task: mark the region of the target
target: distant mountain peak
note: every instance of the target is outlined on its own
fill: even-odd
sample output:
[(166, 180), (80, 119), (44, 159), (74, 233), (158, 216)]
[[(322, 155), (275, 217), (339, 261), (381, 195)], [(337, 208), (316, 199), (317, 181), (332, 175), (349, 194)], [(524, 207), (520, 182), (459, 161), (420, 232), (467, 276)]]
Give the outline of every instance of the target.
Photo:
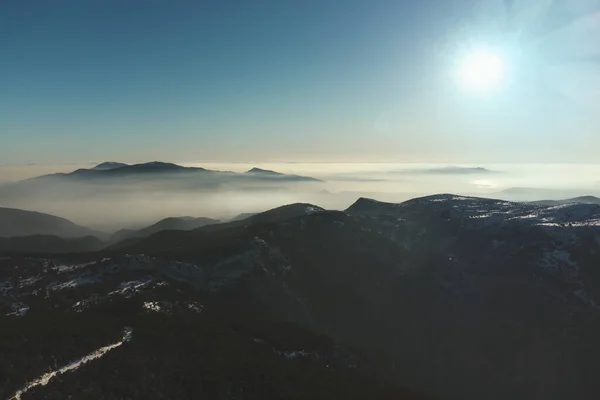
[(362, 204), (360, 203), (367, 204), (373, 204), (377, 203), (377, 204), (381, 203), (380, 201), (370, 198), (365, 197), (361, 197), (354, 203), (357, 204)]
[(586, 195), (584, 196), (580, 196), (563, 200), (547, 200), (533, 201), (534, 204), (550, 206), (570, 205), (583, 204), (595, 204), (600, 205), (600, 198), (590, 195)]
[(137, 165), (157, 166), (175, 166), (180, 167), (179, 165), (172, 163), (165, 162), (159, 161), (150, 161), (150, 162), (138, 164)]
[(36, 235), (49, 235), (61, 237), (83, 237), (99, 233), (78, 225), (69, 220), (52, 215), (38, 212), (12, 208), (6, 208), (0, 207), (0, 237), (14, 237)]
[(128, 166), (134, 170), (147, 171), (178, 171), (201, 172), (205, 172), (210, 170), (200, 167), (189, 167), (180, 165), (173, 163), (158, 161), (153, 161), (145, 163), (137, 164)]
[(289, 204), (272, 209), (237, 220), (237, 222), (244, 221), (250, 223), (259, 223), (281, 221), (307, 215), (325, 211), (324, 208), (308, 203), (292, 203), (294, 204)]
[(251, 169), (245, 172), (248, 173), (257, 173), (261, 174), (278, 175), (283, 175), (283, 174), (272, 170), (268, 170), (255, 167)]
[(351, 205), (346, 211), (347, 213), (352, 214), (361, 214), (366, 215), (387, 214), (398, 207), (398, 205), (394, 203), (390, 203), (382, 202), (369, 198), (361, 197)]
[(163, 219), (162, 221), (188, 221), (196, 219), (196, 217), (188, 216), (182, 216), (178, 217), (168, 217)]
[(288, 179), (298, 181), (306, 181), (319, 182), (320, 180), (315, 178), (304, 176), (297, 175), (293, 174), (288, 174), (277, 172), (272, 170), (268, 170), (255, 167), (245, 172), (248, 174), (252, 174), (258, 177), (265, 178), (271, 178), (269, 177), (280, 179)]
[(587, 195), (585, 196), (581, 196), (570, 199), (569, 200), (573, 202), (590, 203), (596, 204), (600, 204), (600, 198), (591, 195)]
[(92, 168), (94, 170), (109, 170), (123, 167), (128, 166), (128, 164), (117, 162), (104, 162), (100, 164), (99, 164)]
[(188, 168), (176, 164), (157, 161), (152, 161), (152, 162), (133, 164), (127, 164), (116, 162), (104, 162), (90, 169), (79, 169), (67, 175), (71, 175), (89, 177), (92, 172), (94, 177), (101, 176), (114, 176), (124, 174), (130, 174), (152, 172), (164, 172), (190, 170), (203, 170), (200, 168)]
[(170, 169), (168, 168), (176, 169), (180, 169), (185, 168), (185, 167), (172, 163), (157, 161), (150, 161), (152, 162), (143, 163), (132, 165), (132, 167), (136, 167), (140, 168), (141, 167), (161, 168)]
[(426, 171), (427, 173), (438, 174), (475, 174), (492, 173), (493, 171), (483, 167), (472, 167), (450, 166), (445, 167), (437, 168), (430, 169)]
[(149, 236), (162, 231), (183, 231), (192, 230), (207, 225), (220, 223), (220, 221), (215, 219), (202, 217), (180, 216), (182, 217), (168, 217), (142, 229), (136, 230), (122, 230), (117, 232), (111, 237), (111, 241), (114, 243), (124, 240), (134, 238), (141, 238)]

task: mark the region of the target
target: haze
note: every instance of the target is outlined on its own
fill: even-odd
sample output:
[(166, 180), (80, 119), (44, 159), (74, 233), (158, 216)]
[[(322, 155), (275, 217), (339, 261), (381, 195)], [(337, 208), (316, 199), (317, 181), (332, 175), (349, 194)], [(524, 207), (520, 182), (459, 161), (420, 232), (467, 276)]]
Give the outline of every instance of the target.
[(326, 399), (555, 400), (600, 398), (600, 89), (600, 0), (0, 0), (0, 399)]
[[(107, 225), (112, 229), (176, 214), (224, 218), (296, 201), (310, 201), (329, 208), (344, 208), (361, 195), (396, 201), (420, 194), (451, 192), (528, 200), (598, 194), (599, 100), (600, 10), (593, 0), (514, 0), (397, 2), (384, 0), (331, 2), (314, 1), (216, 2), (113, 1), (89, 2), (63, 0), (51, 2), (8, 1), (0, 3), (0, 46), (3, 52), (0, 75), (6, 78), (0, 91), (0, 182), (14, 181), (57, 172), (68, 172), (110, 160), (134, 163), (156, 160), (241, 172), (254, 167), (320, 178), (323, 183), (257, 187), (204, 189), (200, 192), (129, 187), (112, 188), (84, 187), (43, 198), (36, 194), (0, 204), (54, 213), (92, 226)], [(445, 167), (484, 168), (480, 170), (429, 171)]]
[[(585, 195), (600, 195), (600, 167), (596, 165), (523, 164), (457, 165), (435, 164), (349, 163), (206, 163), (186, 163), (185, 166), (199, 166), (213, 170), (243, 172), (255, 167), (317, 178), (322, 182), (289, 182), (273, 183), (253, 182), (238, 184), (223, 179), (207, 181), (202, 178), (196, 183), (180, 183), (172, 178), (157, 176), (129, 179), (123, 182), (77, 182), (59, 185), (54, 182), (37, 184), (32, 195), (31, 191), (0, 201), (0, 205), (17, 207), (44, 212), (68, 218), (80, 224), (107, 231), (144, 226), (170, 216), (208, 217), (225, 220), (242, 213), (252, 213), (295, 202), (307, 202), (333, 209), (345, 209), (359, 197), (370, 197), (385, 201), (396, 202), (423, 195), (452, 192), (458, 194), (519, 200), (561, 199)], [(26, 178), (50, 172), (72, 172), (77, 166), (35, 166), (0, 167), (1, 177), (8, 179), (17, 177), (8, 173), (18, 171), (19, 178)]]

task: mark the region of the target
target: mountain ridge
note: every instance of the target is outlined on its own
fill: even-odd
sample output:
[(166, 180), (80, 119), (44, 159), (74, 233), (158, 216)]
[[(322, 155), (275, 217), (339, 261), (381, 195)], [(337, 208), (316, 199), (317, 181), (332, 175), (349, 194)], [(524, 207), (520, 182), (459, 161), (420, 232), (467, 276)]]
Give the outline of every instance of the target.
[(245, 174), (268, 177), (281, 178), (285, 178), (296, 181), (304, 181), (321, 182), (321, 180), (316, 178), (298, 175), (292, 174), (286, 174), (278, 172), (272, 170), (262, 169), (257, 167), (253, 167), (253, 168), (245, 172)]
[(90, 169), (97, 170), (105, 170), (118, 168), (128, 166), (128, 164), (117, 162), (107, 161), (109, 162), (104, 162), (97, 165)]
[(195, 217), (188, 216), (184, 217), (168, 217), (161, 220), (144, 228), (136, 230), (130, 230), (124, 229), (113, 234), (110, 239), (110, 242), (115, 243), (128, 239), (139, 238), (146, 237), (164, 230), (183, 230), (181, 231), (192, 230), (207, 225), (220, 223), (221, 221), (215, 219), (203, 217)]
[(66, 238), (73, 237), (80, 237), (92, 235), (101, 235), (101, 233), (78, 225), (67, 219), (44, 213), (13, 208), (0, 207), (0, 237), (13, 237), (35, 235), (53, 235)]
[(314, 182), (320, 182), (320, 180), (315, 178), (291, 174), (286, 174), (274, 171), (254, 168), (243, 173), (238, 173), (227, 171), (210, 170), (200, 167), (187, 167), (172, 163), (156, 161), (134, 164), (127, 164), (115, 162), (108, 162), (100, 164), (92, 168), (80, 168), (71, 172), (64, 172), (48, 174), (30, 178), (8, 184), (7, 186), (13, 186), (16, 184), (27, 182), (34, 182), (48, 179), (73, 178), (88, 178), (111, 177), (143, 175), (175, 173), (200, 173), (204, 172), (223, 175), (223, 177), (247, 177), (276, 178), (279, 180), (284, 180)]
[[(560, 208), (482, 198), (445, 194), (417, 198), (401, 203), (383, 203), (361, 198), (345, 212), (333, 211), (301, 212), (307, 205), (290, 205), (291, 213), (271, 213), (274, 218), (247, 219), (238, 224), (222, 224), (185, 232), (161, 232), (110, 254), (143, 254), (157, 260), (175, 260), (188, 266), (167, 268), (169, 274), (208, 292), (228, 312), (286, 320), (373, 353), (387, 354), (393, 359), (399, 382), (447, 398), (543, 398), (556, 400), (576, 394), (582, 398), (593, 392), (593, 384), (574, 385), (577, 376), (592, 378), (587, 371), (598, 363), (591, 354), (600, 354), (595, 337), (596, 328), (585, 328), (579, 321), (600, 317), (600, 277), (594, 272), (600, 256), (600, 205), (575, 204)], [(539, 348), (540, 340), (574, 354), (570, 361), (553, 355), (552, 351)], [(514, 363), (514, 357), (524, 353), (530, 357), (527, 367)], [(577, 334), (573, 341), (560, 333), (566, 329)], [(592, 350), (586, 353), (578, 353), (578, 345)], [(559, 379), (552, 371), (561, 370)]]
[[(384, 203), (361, 197), (345, 211), (326, 210), (308, 203), (289, 204), (234, 223), (210, 225), (189, 231), (164, 231), (94, 253), (57, 255), (38, 259), (23, 255), (0, 259), (0, 312), (15, 318), (25, 313), (33, 320), (52, 310), (73, 316), (118, 315), (120, 322), (136, 320), (132, 343), (136, 343), (136, 329), (144, 329), (136, 314), (158, 321), (150, 330), (140, 330), (141, 344), (153, 330), (158, 341), (170, 336), (169, 349), (192, 342), (178, 317), (197, 323), (204, 315), (225, 316), (238, 327), (227, 326), (230, 332), (240, 332), (242, 320), (263, 328), (284, 323), (373, 357), (382, 356), (375, 371), (391, 375), (392, 382), (441, 399), (539, 399), (594, 398), (598, 387), (595, 372), (600, 365), (600, 273), (600, 205), (579, 203), (557, 206), (446, 194), (414, 198), (401, 203)], [(273, 335), (286, 344), (269, 352), (303, 366), (311, 360), (331, 362), (329, 347), (287, 341), (294, 331), (275, 331)], [(139, 351), (117, 359), (107, 356), (102, 371), (114, 371), (128, 357), (156, 357), (162, 364), (179, 366), (190, 346), (184, 346), (178, 355)], [(255, 329), (249, 337), (235, 339), (253, 346), (273, 342)], [(358, 358), (341, 357), (343, 367), (362, 365)], [(192, 353), (205, 357), (214, 342), (202, 338), (211, 344)], [(168, 329), (168, 336), (156, 328), (162, 324), (182, 329)], [(255, 348), (243, 350), (260, 360)], [(74, 375), (84, 383), (89, 375)], [(213, 359), (223, 359), (222, 349)], [(49, 290), (48, 298), (36, 295)]]

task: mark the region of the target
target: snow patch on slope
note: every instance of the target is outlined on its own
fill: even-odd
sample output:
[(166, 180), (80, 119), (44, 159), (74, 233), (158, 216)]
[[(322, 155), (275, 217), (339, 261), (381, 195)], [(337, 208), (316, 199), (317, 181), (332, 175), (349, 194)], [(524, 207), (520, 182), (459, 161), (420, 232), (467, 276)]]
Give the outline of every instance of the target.
[(9, 400), (21, 400), (22, 395), (34, 387), (47, 385), (53, 378), (69, 371), (75, 370), (85, 363), (89, 362), (102, 357), (108, 352), (118, 347), (131, 340), (132, 336), (132, 329), (128, 327), (125, 327), (123, 337), (121, 341), (114, 343), (98, 349), (91, 353), (79, 359), (72, 362), (57, 370), (46, 373), (40, 377), (26, 384), (26, 386), (16, 392)]
[(61, 290), (69, 288), (73, 288), (82, 285), (92, 284), (100, 282), (99, 278), (95, 276), (85, 276), (81, 277), (77, 277), (66, 282), (60, 283), (61, 284), (55, 283), (48, 286), (52, 290)]
[(30, 307), (24, 303), (16, 303), (12, 305), (12, 307), (14, 311), (11, 313), (6, 314), (6, 316), (23, 316), (29, 311)]

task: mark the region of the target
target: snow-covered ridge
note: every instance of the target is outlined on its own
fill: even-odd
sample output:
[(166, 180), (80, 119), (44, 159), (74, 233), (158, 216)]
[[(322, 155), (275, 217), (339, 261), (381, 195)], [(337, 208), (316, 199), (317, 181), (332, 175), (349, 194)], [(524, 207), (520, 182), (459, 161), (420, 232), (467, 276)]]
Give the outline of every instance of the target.
[(492, 199), (443, 194), (412, 199), (399, 204), (381, 202), (371, 199), (361, 198), (347, 210), (350, 214), (363, 215), (392, 215), (400, 218), (423, 213), (434, 215), (443, 213), (446, 218), (469, 221), (472, 226), (479, 226), (512, 222), (520, 222), (539, 226), (556, 227), (565, 226), (578, 227), (589, 226), (596, 227), (600, 226), (600, 205), (591, 203), (542, 204), (536, 203), (514, 202)]
[(31, 389), (37, 386), (45, 386), (55, 377), (64, 373), (75, 370), (84, 364), (104, 356), (105, 354), (131, 340), (133, 331), (130, 327), (125, 327), (122, 339), (118, 342), (102, 347), (85, 356), (70, 363), (56, 370), (46, 373), (38, 378), (28, 383), (21, 389), (16, 392), (9, 400), (21, 400), (21, 396)]

